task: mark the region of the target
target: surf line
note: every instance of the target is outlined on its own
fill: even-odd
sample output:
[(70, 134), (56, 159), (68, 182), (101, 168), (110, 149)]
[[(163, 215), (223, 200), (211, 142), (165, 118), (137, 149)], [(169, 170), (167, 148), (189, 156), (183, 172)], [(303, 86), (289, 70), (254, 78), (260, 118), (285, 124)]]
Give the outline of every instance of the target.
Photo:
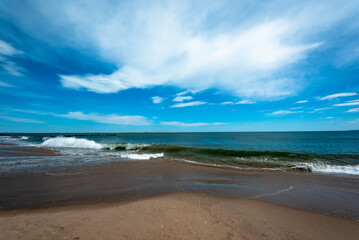
[(264, 197), (277, 195), (285, 192), (291, 191), (294, 187), (295, 186), (291, 186), (285, 189), (282, 189), (278, 191), (271, 193), (266, 193), (260, 194), (250, 197), (248, 197), (248, 199), (259, 198)]

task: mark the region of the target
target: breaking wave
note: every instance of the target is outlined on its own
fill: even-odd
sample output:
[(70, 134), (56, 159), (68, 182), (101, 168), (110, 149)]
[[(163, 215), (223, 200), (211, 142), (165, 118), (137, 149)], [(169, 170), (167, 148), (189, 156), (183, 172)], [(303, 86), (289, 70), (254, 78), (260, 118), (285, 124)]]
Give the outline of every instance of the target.
[(326, 173), (333, 174), (344, 174), (355, 175), (359, 175), (359, 165), (333, 165), (322, 163), (306, 163), (303, 167), (312, 172)]
[(100, 144), (95, 142), (95, 141), (84, 139), (78, 139), (74, 137), (56, 137), (54, 138), (50, 138), (45, 140), (44, 142), (40, 144), (40, 146), (45, 147), (52, 147), (77, 148), (99, 149), (100, 149), (104, 147)]
[(124, 153), (119, 155), (122, 156), (120, 157), (131, 159), (143, 160), (147, 160), (151, 159), (160, 158), (164, 157), (164, 153), (145, 154), (131, 153)]

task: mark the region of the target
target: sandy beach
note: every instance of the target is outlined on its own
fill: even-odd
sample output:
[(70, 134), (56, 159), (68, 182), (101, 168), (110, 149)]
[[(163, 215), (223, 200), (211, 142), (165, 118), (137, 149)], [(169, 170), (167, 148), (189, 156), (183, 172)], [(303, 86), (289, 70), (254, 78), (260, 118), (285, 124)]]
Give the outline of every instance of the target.
[(0, 215), (0, 228), (2, 239), (328, 239), (357, 239), (359, 232), (359, 223), (354, 221), (284, 207), (256, 200), (233, 199), (216, 197), (197, 193), (176, 193), (116, 203), (100, 203), (92, 205), (73, 205), (62, 207), (55, 207), (43, 209), (35, 209), (3, 211)]
[[(81, 166), (49, 168), (0, 174), (0, 225), (1, 239), (355, 239), (359, 233), (357, 195), (352, 193), (357, 187), (358, 179), (299, 172), (267, 171), (252, 171), (206, 166), (162, 159), (152, 161), (127, 161)], [(44, 156), (63, 157), (58, 152), (42, 148), (3, 145), (0, 152), (2, 156), (8, 157), (10, 152), (15, 156), (37, 157)]]

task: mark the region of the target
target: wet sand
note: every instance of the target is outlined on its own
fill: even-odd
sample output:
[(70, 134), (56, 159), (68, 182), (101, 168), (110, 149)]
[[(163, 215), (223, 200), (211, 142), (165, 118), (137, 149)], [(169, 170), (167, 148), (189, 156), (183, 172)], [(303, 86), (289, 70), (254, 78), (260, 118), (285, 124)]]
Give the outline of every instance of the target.
[(359, 233), (359, 223), (352, 221), (284, 207), (273, 204), (251, 199), (233, 199), (216, 197), (203, 194), (187, 193), (176, 193), (117, 203), (105, 203), (93, 205), (76, 205), (30, 210), (16, 210), (1, 212), (0, 219), (0, 231), (3, 239), (302, 239), (347, 239), (345, 240), (356, 239)]
[(61, 155), (60, 152), (53, 150), (44, 148), (36, 147), (21, 146), (9, 143), (0, 143), (0, 156), (3, 157), (12, 157), (33, 156), (56, 156)]
[(200, 192), (217, 196), (232, 198), (247, 198), (263, 200), (285, 206), (352, 219), (359, 220), (359, 208), (357, 201), (359, 197), (359, 178), (329, 176), (310, 173), (271, 171), (242, 171), (234, 169), (216, 168), (183, 163), (175, 161), (161, 160), (149, 160), (145, 161), (129, 161), (87, 166), (66, 167), (25, 172), (6, 174), (0, 174), (0, 208), (7, 209), (32, 207), (30, 208), (72, 204), (102, 202), (113, 202), (177, 192)]

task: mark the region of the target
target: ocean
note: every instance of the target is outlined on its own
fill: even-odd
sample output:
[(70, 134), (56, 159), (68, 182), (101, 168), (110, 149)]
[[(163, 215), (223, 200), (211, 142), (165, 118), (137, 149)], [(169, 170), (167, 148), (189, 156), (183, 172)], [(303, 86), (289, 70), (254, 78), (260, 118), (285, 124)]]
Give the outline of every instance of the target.
[(153, 159), (162, 159), (187, 162), (204, 165), (243, 169), (277, 170), (305, 172), (315, 172), (325, 174), (331, 174), (351, 176), (359, 175), (359, 131), (332, 131), (330, 132), (222, 132), (200, 133), (55, 133), (1, 134), (0, 142), (11, 142), (21, 146), (42, 147), (57, 150), (67, 156), (20, 156), (14, 157), (4, 156), (0, 157), (0, 173), (8, 172), (31, 171), (60, 167), (90, 165), (124, 161), (147, 161)]

